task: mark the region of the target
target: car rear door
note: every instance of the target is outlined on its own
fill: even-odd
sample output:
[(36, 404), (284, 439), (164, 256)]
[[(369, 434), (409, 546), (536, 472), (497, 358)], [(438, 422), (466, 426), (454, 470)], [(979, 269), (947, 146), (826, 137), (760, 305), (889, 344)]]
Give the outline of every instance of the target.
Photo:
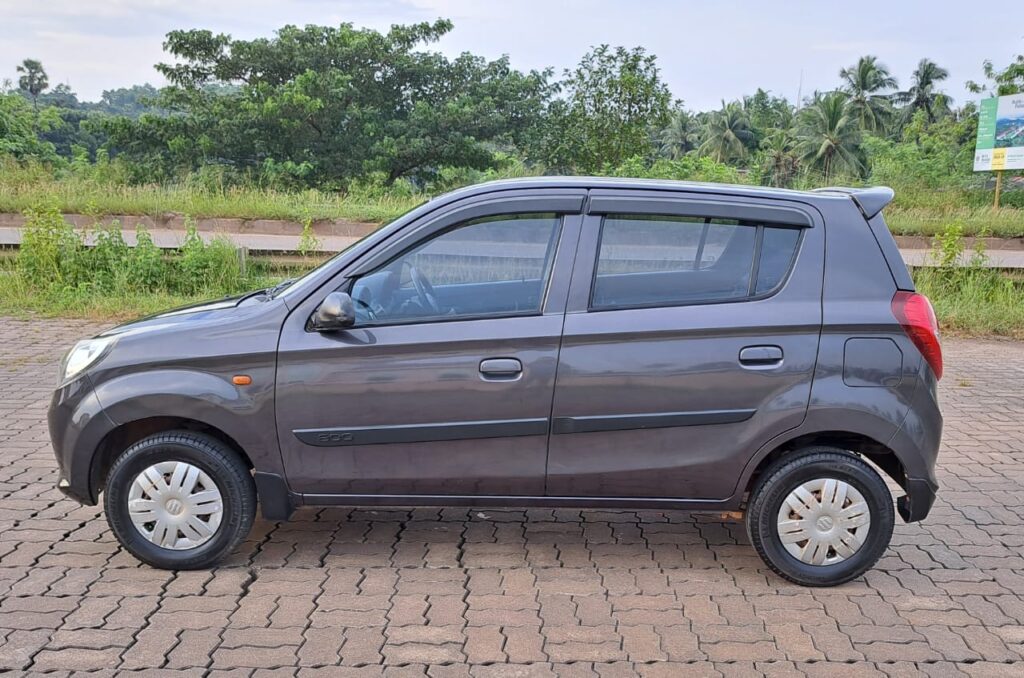
[[(276, 404), (279, 440), (289, 485), (312, 503), (340, 495), (397, 497), (542, 495), (555, 371), (566, 297), (586, 191), (539, 189), (478, 196), (431, 213), (408, 227), (305, 300), (285, 322), (279, 348)], [(335, 289), (351, 293), (357, 309), (357, 325), (344, 331), (318, 333), (309, 329), (308, 319), (321, 300)]]
[(794, 201), (731, 197), (713, 194), (593, 190), (581, 235), (568, 303), (556, 381), (546, 491), (551, 496), (624, 497), (718, 500), (732, 496), (744, 464), (762, 443), (801, 422), (806, 413), (821, 324), (824, 229), (817, 209)]

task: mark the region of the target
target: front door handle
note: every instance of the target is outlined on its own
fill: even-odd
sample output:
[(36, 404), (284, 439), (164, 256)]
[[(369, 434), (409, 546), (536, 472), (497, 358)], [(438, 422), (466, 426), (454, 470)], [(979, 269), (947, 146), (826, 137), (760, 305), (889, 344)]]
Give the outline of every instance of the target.
[(523, 370), (521, 362), (517, 359), (511, 358), (493, 358), (482, 360), (479, 367), (479, 371), (484, 378), (495, 379), (512, 379), (517, 377), (521, 374)]
[(742, 349), (739, 354), (739, 362), (746, 367), (765, 367), (776, 366), (782, 362), (784, 353), (781, 348), (777, 346), (767, 345), (761, 346), (749, 346)]

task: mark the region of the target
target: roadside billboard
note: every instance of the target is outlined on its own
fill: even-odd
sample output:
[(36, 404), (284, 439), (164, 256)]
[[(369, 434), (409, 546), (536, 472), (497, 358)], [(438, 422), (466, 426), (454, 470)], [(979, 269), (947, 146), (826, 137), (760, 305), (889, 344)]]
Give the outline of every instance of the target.
[(980, 101), (979, 112), (978, 132), (974, 164), (974, 171), (991, 171), (1024, 169), (1024, 93), (986, 99)]

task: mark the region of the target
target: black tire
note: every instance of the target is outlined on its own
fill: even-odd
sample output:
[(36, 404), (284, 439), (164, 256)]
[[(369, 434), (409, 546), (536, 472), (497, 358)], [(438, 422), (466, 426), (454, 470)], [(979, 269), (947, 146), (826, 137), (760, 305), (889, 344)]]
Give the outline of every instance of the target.
[[(256, 490), (252, 476), (246, 465), (235, 452), (215, 438), (191, 431), (171, 431), (150, 436), (132, 445), (115, 460), (107, 477), (103, 500), (107, 521), (118, 540), (131, 554), (144, 563), (160, 569), (181, 570), (209, 568), (235, 549), (250, 531), (255, 516)], [(176, 550), (162, 547), (149, 541), (132, 522), (128, 509), (128, 495), (134, 479), (148, 467), (163, 461), (182, 461), (197, 467), (207, 474), (217, 486), (222, 496), (223, 516), (215, 534), (207, 541), (192, 549)]]
[[(763, 473), (751, 494), (746, 518), (748, 535), (759, 556), (776, 573), (789, 581), (806, 586), (822, 587), (839, 585), (858, 577), (875, 565), (890, 544), (895, 518), (892, 496), (884, 481), (869, 464), (849, 452), (830, 447), (815, 447), (779, 459)], [(791, 492), (802, 484), (820, 478), (832, 478), (844, 481), (860, 492), (868, 506), (871, 522), (869, 531), (861, 546), (852, 556), (834, 564), (812, 565), (803, 562), (788, 551), (779, 536), (778, 516), (782, 503)]]

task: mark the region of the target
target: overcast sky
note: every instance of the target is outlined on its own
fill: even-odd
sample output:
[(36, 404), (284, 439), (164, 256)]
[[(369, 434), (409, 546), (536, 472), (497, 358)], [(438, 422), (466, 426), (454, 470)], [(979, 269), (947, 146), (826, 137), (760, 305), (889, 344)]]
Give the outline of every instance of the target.
[(383, 30), (393, 24), (451, 18), (456, 29), (434, 47), (452, 56), (465, 50), (491, 58), (507, 54), (518, 69), (572, 67), (593, 44), (641, 46), (657, 55), (663, 76), (675, 96), (694, 109), (711, 108), (761, 87), (794, 100), (803, 78), (803, 93), (836, 87), (839, 69), (865, 54), (876, 54), (904, 86), (920, 57), (929, 57), (951, 72), (945, 88), (960, 105), (970, 96), (963, 87), (967, 79), (981, 79), (981, 63), (986, 57), (1003, 66), (1024, 50), (1024, 30), (1012, 3), (974, 5), (951, 1), (861, 0), (856, 3), (786, 0), (759, 2), (699, 0), (514, 0), (496, 3), (477, 0), (115, 0), (0, 0), (0, 79), (15, 78), (15, 65), (26, 57), (41, 59), (53, 85), (66, 81), (85, 100), (95, 100), (103, 90), (146, 82), (163, 84), (152, 65), (166, 59), (160, 43), (168, 30), (201, 27), (243, 38), (269, 36), (282, 25), (351, 23)]

